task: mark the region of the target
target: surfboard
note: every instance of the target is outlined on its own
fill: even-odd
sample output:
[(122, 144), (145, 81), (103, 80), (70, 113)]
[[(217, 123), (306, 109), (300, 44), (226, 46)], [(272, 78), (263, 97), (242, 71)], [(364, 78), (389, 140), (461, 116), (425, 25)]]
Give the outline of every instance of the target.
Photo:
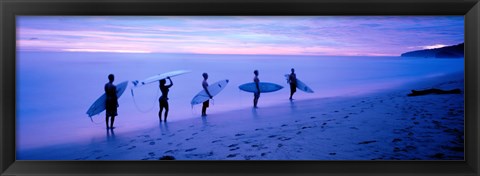
[[(105, 93), (99, 97), (90, 107), (87, 111), (88, 116), (91, 117), (98, 114), (102, 112), (106, 109), (106, 95)], [(128, 81), (124, 81), (117, 85), (116, 84), (117, 91), (116, 89), (117, 97), (117, 98), (121, 98), (120, 97), (126, 89), (128, 85)]]
[(134, 84), (135, 88), (136, 87), (147, 84), (158, 81), (162, 79), (164, 79), (168, 77), (172, 77), (184, 74), (189, 72), (191, 71), (185, 70), (175, 70), (177, 71), (166, 72), (168, 73), (159, 74), (149, 77), (141, 81), (136, 80), (131, 82)]
[[(264, 82), (260, 82), (259, 84), (260, 92), (263, 93), (274, 92), (279, 90), (283, 88), (283, 86), (274, 83)], [(246, 83), (239, 86), (239, 89), (247, 92), (251, 92), (253, 93), (257, 91), (257, 90), (256, 86), (254, 82), (250, 82), (252, 83)]]
[[(207, 88), (212, 96), (216, 96), (219, 93), (225, 88), (229, 81), (227, 78), (226, 80), (222, 80), (214, 83), (208, 86)], [(194, 96), (191, 102), (191, 106), (202, 103), (210, 99), (210, 98), (204, 89)]]
[[(298, 78), (296, 79), (297, 85), (296, 87), (301, 90), (308, 93), (314, 93), (314, 91), (303, 82), (301, 81)], [(285, 74), (285, 76), (288, 82), (289, 76), (289, 74)]]

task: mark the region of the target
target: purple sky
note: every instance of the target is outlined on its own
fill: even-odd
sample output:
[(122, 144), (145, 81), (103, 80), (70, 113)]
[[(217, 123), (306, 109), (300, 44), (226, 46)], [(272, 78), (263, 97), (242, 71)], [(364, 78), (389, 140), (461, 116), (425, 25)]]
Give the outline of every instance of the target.
[(396, 56), (408, 51), (458, 44), (464, 42), (464, 16), (327, 16), (272, 17), (210, 16), (194, 16), (176, 17), (161, 16), (157, 17), (123, 16), (17, 16), (17, 50), (23, 51), (74, 52), (112, 52), (135, 53), (187, 53), (210, 54), (269, 54), (292, 55), (327, 55), (350, 56)]

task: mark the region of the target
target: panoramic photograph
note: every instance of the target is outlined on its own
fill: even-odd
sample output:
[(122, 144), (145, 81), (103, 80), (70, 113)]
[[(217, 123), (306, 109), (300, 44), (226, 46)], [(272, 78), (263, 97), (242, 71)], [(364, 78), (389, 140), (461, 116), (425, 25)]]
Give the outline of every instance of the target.
[(16, 16), (16, 160), (149, 160), (153, 161), (166, 160), (309, 160), (322, 161), (341, 160), (464, 160), (464, 16)]

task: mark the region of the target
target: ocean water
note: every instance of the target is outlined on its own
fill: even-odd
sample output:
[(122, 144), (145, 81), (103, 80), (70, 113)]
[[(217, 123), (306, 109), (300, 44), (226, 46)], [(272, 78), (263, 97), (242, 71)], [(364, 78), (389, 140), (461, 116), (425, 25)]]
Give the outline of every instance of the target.
[[(284, 74), (290, 73), (290, 68), (295, 68), (297, 77), (316, 92), (311, 94), (298, 90), (294, 97), (296, 101), (317, 98), (355, 95), (387, 89), (394, 89), (410, 82), (457, 72), (464, 72), (464, 59), (442, 59), (383, 57), (305, 56), (239, 55), (154, 54), (72, 53), (19, 52), (17, 56), (17, 122), (17, 151), (53, 145), (92, 140), (99, 136), (105, 136), (105, 113), (89, 118), (86, 113), (91, 104), (103, 93), (104, 84), (108, 82), (107, 75), (111, 73), (115, 75), (115, 84), (125, 81), (141, 80), (153, 75), (181, 69), (189, 70), (192, 72), (172, 78), (174, 84), (169, 91), (169, 123), (192, 118), (200, 118), (201, 105), (191, 106), (190, 101), (202, 88), (202, 73), (209, 73), (209, 84), (224, 79), (231, 80), (226, 88), (212, 100), (206, 114), (212, 114), (252, 107), (253, 94), (238, 90), (240, 84), (253, 81), (253, 70), (259, 70), (259, 79), (263, 82), (270, 82), (285, 86), (281, 91), (261, 94), (258, 106), (260, 108), (288, 102), (289, 90)], [(115, 122), (117, 135), (139, 129), (158, 125), (158, 98), (160, 94), (157, 82), (134, 89), (131, 83), (119, 100), (118, 116)]]

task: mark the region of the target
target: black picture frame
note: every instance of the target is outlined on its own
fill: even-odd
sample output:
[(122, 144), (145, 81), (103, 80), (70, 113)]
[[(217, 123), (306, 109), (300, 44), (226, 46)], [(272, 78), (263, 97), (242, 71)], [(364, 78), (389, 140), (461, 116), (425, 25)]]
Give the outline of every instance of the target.
[[(0, 175), (161, 175), (315, 175), (456, 175), (473, 176), (480, 174), (479, 130), (480, 124), (478, 120), (479, 85), (479, 74), (480, 22), (480, 4), (478, 0), (202, 0), (48, 0), (0, 0), (1, 24), (0, 71), (0, 113)], [(16, 50), (15, 15), (465, 15), (465, 161), (15, 161), (15, 62)]]

